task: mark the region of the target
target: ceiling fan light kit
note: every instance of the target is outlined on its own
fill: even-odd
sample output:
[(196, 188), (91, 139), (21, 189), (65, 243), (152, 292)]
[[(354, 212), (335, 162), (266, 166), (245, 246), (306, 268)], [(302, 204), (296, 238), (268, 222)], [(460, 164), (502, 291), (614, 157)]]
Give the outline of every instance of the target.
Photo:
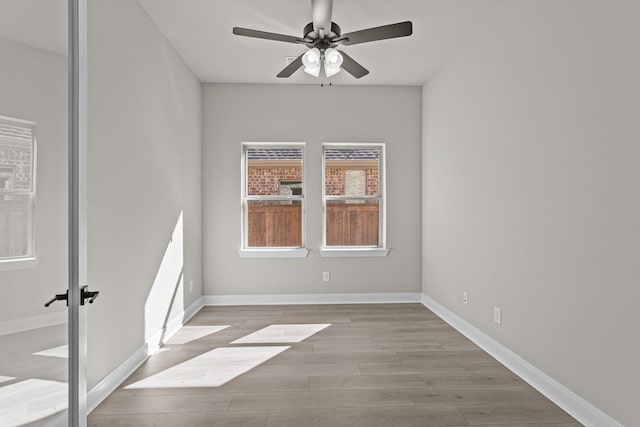
[(328, 48), (324, 54), (325, 59), (324, 62), (324, 68), (326, 77), (329, 78), (341, 71), (341, 66), (343, 62), (343, 56), (336, 50), (332, 48)]
[(302, 57), (302, 61), (304, 65), (304, 72), (305, 72), (315, 77), (319, 76), (321, 65), (321, 54), (320, 50), (316, 48), (312, 48), (307, 51)]
[(323, 66), (325, 74), (327, 78), (331, 77), (341, 71), (341, 67), (343, 60), (343, 56), (336, 50), (332, 48), (329, 48), (322, 52), (317, 48), (312, 48), (302, 55), (302, 62), (304, 66), (304, 72), (305, 72), (315, 77), (319, 76), (321, 67)]
[(302, 38), (298, 37), (237, 27), (233, 27), (233, 34), (243, 36), (285, 42), (305, 45), (309, 50), (299, 56), (282, 70), (276, 77), (286, 78), (302, 67), (305, 72), (315, 77), (319, 76), (321, 68), (324, 68), (325, 75), (329, 78), (344, 69), (350, 74), (358, 79), (368, 74), (369, 71), (344, 52), (335, 48), (343, 45), (347, 46), (375, 41), (408, 36), (412, 35), (412, 23), (409, 21), (361, 30), (343, 35), (339, 26), (331, 21), (333, 0), (311, 0), (313, 21), (305, 26)]

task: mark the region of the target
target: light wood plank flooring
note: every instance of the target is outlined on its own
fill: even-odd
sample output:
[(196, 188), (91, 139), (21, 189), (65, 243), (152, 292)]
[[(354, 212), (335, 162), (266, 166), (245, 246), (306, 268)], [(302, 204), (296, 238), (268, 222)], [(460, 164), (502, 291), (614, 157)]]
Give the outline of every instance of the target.
[[(580, 426), (580, 424), (420, 304), (376, 304), (369, 305), (262, 306), (204, 307), (187, 326), (230, 325), (225, 329), (184, 344), (168, 345), (149, 359), (115, 392), (89, 416), (89, 427), (137, 426), (339, 426), (461, 426), (564, 427)], [(221, 386), (202, 388), (156, 388), (128, 389), (124, 387), (218, 348), (241, 346), (230, 342), (273, 324), (327, 324), (332, 325), (298, 343), (261, 345), (291, 345), (289, 349)]]

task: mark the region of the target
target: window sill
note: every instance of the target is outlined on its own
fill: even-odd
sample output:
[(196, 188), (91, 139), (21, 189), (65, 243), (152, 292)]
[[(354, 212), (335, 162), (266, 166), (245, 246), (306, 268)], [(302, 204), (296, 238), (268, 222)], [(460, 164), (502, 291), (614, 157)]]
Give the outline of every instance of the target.
[(319, 249), (322, 257), (387, 257), (390, 249), (380, 248), (334, 248), (323, 247)]
[(286, 248), (282, 249), (274, 248), (269, 248), (267, 249), (240, 249), (239, 254), (241, 258), (306, 258), (308, 254), (309, 250), (305, 248)]
[(14, 259), (0, 260), (0, 271), (8, 271), (28, 269), (35, 268), (38, 263), (38, 258), (32, 257), (26, 258), (18, 258)]

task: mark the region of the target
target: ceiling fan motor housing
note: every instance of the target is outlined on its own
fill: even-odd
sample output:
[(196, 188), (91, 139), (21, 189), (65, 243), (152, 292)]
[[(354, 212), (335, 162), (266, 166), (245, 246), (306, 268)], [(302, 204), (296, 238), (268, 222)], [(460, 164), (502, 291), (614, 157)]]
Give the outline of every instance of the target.
[(314, 44), (312, 45), (322, 51), (323, 51), (332, 46), (332, 41), (340, 38), (341, 34), (341, 29), (336, 23), (332, 22), (331, 25), (331, 32), (325, 33), (324, 38), (320, 38), (320, 34), (314, 30), (313, 26), (313, 22), (311, 22), (305, 26), (303, 30), (303, 38)]

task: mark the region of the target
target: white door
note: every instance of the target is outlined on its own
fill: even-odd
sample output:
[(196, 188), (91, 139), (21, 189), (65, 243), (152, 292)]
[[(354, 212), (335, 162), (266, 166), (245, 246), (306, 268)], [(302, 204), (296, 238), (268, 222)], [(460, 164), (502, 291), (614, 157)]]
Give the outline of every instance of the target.
[(86, 126), (84, 46), (86, 39), (86, 0), (0, 0), (0, 426), (24, 425), (43, 426), (86, 425), (86, 310), (89, 300), (80, 297), (97, 295), (81, 290), (86, 283), (86, 237), (84, 153)]

